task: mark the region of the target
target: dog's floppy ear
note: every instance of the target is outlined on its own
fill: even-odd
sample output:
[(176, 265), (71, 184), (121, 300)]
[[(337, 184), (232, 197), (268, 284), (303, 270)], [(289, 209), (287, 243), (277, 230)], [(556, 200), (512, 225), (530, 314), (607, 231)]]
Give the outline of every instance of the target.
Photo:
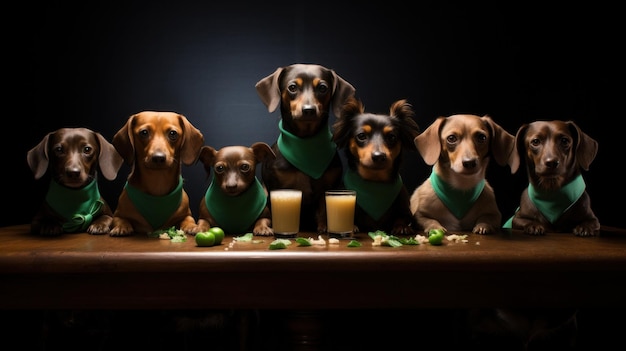
[(415, 113), (411, 104), (404, 99), (397, 101), (390, 106), (390, 115), (398, 118), (401, 122), (400, 134), (401, 136), (401, 142), (403, 146), (410, 150), (416, 150), (415, 138), (419, 135), (420, 130), (418, 125), (414, 119)]
[(98, 158), (99, 166), (101, 171), (103, 175), (106, 179), (111, 180), (115, 179), (120, 168), (124, 161), (123, 159), (114, 146), (99, 133), (97, 132), (93, 132), (99, 142), (100, 146), (100, 150)]
[(258, 81), (255, 86), (258, 94), (262, 101), (267, 107), (270, 113), (275, 111), (278, 107), (280, 103), (281, 99), (279, 83), (279, 79), (284, 67), (280, 67), (275, 70), (275, 72)]
[(486, 123), (487, 123), (492, 131), (492, 139), (490, 148), (496, 162), (502, 166), (509, 165), (511, 169), (511, 174), (516, 173), (519, 167), (519, 155), (515, 149), (515, 137), (504, 129), (489, 116), (487, 115), (480, 118)]
[(34, 147), (28, 151), (27, 156), (27, 161), (30, 168), (34, 174), (35, 179), (40, 179), (46, 172), (48, 168), (49, 163), (48, 150), (48, 143), (51, 135), (52, 135), (56, 132), (50, 132)]
[(348, 145), (349, 141), (352, 137), (352, 121), (356, 116), (364, 113), (365, 108), (361, 101), (350, 95), (342, 105), (341, 112), (336, 116), (337, 118), (333, 126), (333, 140), (337, 145), (338, 148), (342, 148)]
[(257, 162), (264, 162), (268, 160), (271, 160), (276, 158), (276, 154), (274, 152), (268, 144), (263, 142), (256, 142), (250, 146), (257, 160)]
[[(514, 168), (516, 172), (519, 168), (520, 162), (526, 158), (525, 145), (525, 135), (528, 128), (529, 124), (525, 123), (520, 126), (517, 131), (515, 137), (515, 145), (512, 151), (517, 154), (517, 158), (518, 162), (517, 167)], [(513, 170), (513, 166), (511, 166), (512, 173), (516, 173)]]
[(207, 174), (207, 177), (210, 173), (212, 167), (215, 162), (217, 153), (216, 149), (210, 146), (202, 146), (199, 153), (198, 159), (204, 166), (204, 168)]
[(114, 147), (122, 158), (123, 158), (127, 165), (132, 166), (134, 162), (135, 155), (134, 144), (134, 138), (132, 134), (132, 124), (134, 123), (134, 119), (136, 115), (131, 115), (123, 126), (116, 133), (112, 139), (112, 143)]
[(335, 117), (340, 116), (342, 108), (344, 103), (349, 97), (353, 97), (356, 91), (354, 87), (347, 81), (338, 75), (335, 71), (331, 69), (331, 73), (334, 81), (332, 93), (332, 99), (331, 103)]
[(446, 120), (446, 117), (438, 117), (431, 125), (414, 139), (415, 146), (427, 165), (434, 165), (437, 161), (441, 153), (441, 143), (439, 133), (440, 130)]
[(575, 156), (580, 167), (586, 171), (588, 170), (590, 165), (595, 158), (598, 150), (598, 142), (594, 139), (589, 136), (581, 130), (575, 122), (571, 121), (567, 121), (566, 123), (573, 133), (573, 135), (577, 135), (577, 142), (575, 146)]
[(180, 123), (183, 128), (184, 132), (181, 153), (181, 158), (182, 162), (186, 165), (191, 165), (195, 163), (198, 159), (201, 149), (204, 143), (204, 138), (202, 133), (197, 128), (192, 125), (186, 117), (182, 115), (178, 115)]

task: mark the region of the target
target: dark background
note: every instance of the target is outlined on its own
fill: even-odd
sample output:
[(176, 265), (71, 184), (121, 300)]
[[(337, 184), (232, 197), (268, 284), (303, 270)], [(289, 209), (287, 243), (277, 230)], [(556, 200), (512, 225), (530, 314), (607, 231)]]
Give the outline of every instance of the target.
[[(47, 182), (36, 181), (26, 162), (26, 153), (49, 132), (61, 127), (87, 127), (101, 132), (109, 141), (130, 115), (143, 110), (175, 111), (184, 115), (204, 134), (206, 144), (214, 147), (263, 141), (271, 144), (277, 138), (278, 111), (270, 114), (257, 95), (254, 84), (280, 66), (296, 63), (318, 63), (333, 69), (356, 88), (368, 111), (386, 113), (394, 101), (405, 98), (414, 106), (418, 123), (423, 131), (436, 117), (459, 113), (488, 114), (513, 135), (521, 124), (540, 119), (572, 120), (599, 143), (599, 152), (585, 178), (594, 209), (602, 224), (624, 227), (622, 176), (617, 170), (622, 142), (615, 125), (622, 119), (616, 108), (622, 81), (617, 79), (623, 38), (618, 30), (617, 10), (597, 2), (556, 5), (528, 2), (473, 1), (457, 4), (441, 1), (397, 2), (347, 2), (313, 1), (218, 2), (158, 1), (23, 2), (4, 12), (5, 105), (8, 111), (4, 156), (8, 157), (3, 176), (5, 200), (0, 225), (28, 224), (47, 188)], [(527, 183), (524, 169), (513, 175), (492, 161), (488, 174), (505, 220), (512, 214)], [(200, 163), (182, 169), (194, 213), (209, 181)], [(402, 177), (411, 191), (430, 174), (418, 153), (406, 154)], [(115, 182), (100, 177), (100, 191), (114, 208), (130, 168), (123, 166)]]

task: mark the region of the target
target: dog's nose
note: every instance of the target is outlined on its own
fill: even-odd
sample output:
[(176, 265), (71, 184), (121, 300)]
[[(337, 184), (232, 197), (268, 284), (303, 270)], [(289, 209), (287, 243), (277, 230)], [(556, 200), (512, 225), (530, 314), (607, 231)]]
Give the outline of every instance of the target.
[(552, 169), (558, 168), (559, 164), (559, 160), (547, 160), (546, 163), (546, 167)]
[(464, 168), (472, 169), (476, 167), (477, 165), (477, 161), (474, 159), (470, 160), (464, 160), (462, 163)]
[(165, 163), (166, 161), (166, 157), (164, 153), (160, 152), (153, 154), (152, 158), (151, 158), (153, 163)]
[(302, 111), (303, 115), (314, 115), (316, 114), (316, 110), (314, 105), (313, 105), (308, 104), (303, 106)]
[(79, 178), (81, 173), (80, 169), (73, 167), (71, 168), (67, 168), (65, 171), (67, 177), (71, 179)]
[(373, 162), (378, 163), (386, 161), (387, 157), (385, 153), (377, 151), (378, 152), (373, 152), (371, 157), (372, 157)]

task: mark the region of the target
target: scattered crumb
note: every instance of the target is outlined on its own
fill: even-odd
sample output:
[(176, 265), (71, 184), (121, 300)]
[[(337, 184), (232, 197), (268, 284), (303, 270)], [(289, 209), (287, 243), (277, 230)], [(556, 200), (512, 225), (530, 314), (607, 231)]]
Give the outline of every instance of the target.
[(330, 243), (328, 244), (338, 244), (340, 243), (339, 239), (335, 238), (329, 238), (328, 242)]
[(167, 240), (171, 240), (171, 238), (168, 233), (164, 232), (165, 233), (160, 233), (159, 235), (159, 239)]
[(428, 237), (423, 235), (418, 234), (415, 236), (415, 240), (420, 244), (428, 243)]
[(446, 238), (448, 241), (452, 241), (456, 243), (461, 242), (466, 243), (468, 242), (467, 237), (467, 235), (463, 235), (451, 234), (452, 235), (447, 235)]
[(479, 243), (478, 241), (474, 244), (479, 245), (480, 245), (480, 241)]
[(321, 235), (319, 235), (317, 240), (310, 237), (308, 239), (311, 243), (313, 245), (318, 245), (322, 246), (326, 245), (326, 242)]

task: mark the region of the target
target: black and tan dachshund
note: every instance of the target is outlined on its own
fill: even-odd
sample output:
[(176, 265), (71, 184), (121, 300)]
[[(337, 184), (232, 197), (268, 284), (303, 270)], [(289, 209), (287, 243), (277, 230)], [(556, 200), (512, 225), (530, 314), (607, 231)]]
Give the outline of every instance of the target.
[(303, 194), (300, 223), (301, 231), (316, 231), (321, 234), (327, 231), (324, 191), (340, 186), (342, 170), (342, 164), (329, 127), (329, 117), (331, 110), (337, 117), (344, 101), (355, 93), (355, 88), (331, 69), (315, 64), (295, 64), (277, 68), (275, 72), (257, 82), (255, 86), (259, 96), (271, 113), (280, 107), (279, 136), (277, 140), (272, 146), (276, 158), (262, 164), (262, 178), (268, 190), (290, 188), (301, 190)]
[(345, 151), (348, 167), (343, 177), (343, 186), (348, 189), (357, 190), (357, 206), (355, 210), (355, 225), (359, 231), (371, 231), (382, 230), (394, 235), (413, 235), (415, 231), (409, 201), (409, 193), (400, 176), (400, 168), (404, 150), (417, 150), (413, 140), (420, 132), (419, 127), (414, 118), (414, 112), (411, 105), (405, 100), (398, 100), (391, 105), (389, 115), (366, 113), (362, 102), (353, 97), (344, 104), (340, 117), (333, 126), (333, 137), (339, 149)]

